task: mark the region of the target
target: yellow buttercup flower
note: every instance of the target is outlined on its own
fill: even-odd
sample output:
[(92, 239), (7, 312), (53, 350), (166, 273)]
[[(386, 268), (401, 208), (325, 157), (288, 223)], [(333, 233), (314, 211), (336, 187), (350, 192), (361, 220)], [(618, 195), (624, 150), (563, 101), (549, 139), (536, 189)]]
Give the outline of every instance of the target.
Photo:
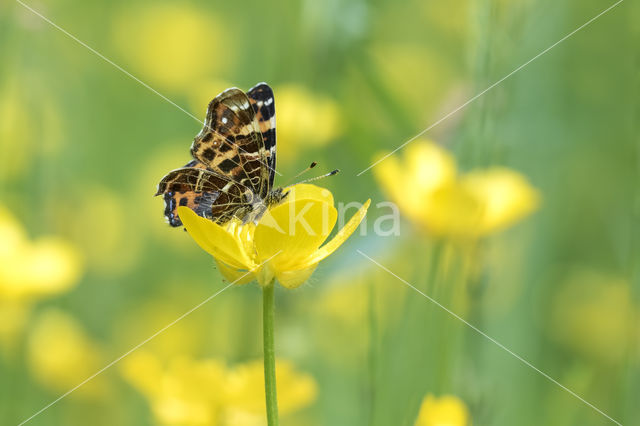
[(434, 144), (416, 141), (408, 146), (404, 154), (404, 162), (396, 156), (390, 156), (373, 168), (373, 172), (384, 190), (398, 206), (405, 216), (417, 223), (425, 223), (424, 214), (432, 196), (438, 189), (452, 184), (455, 180), (457, 171), (455, 162), (452, 156), (446, 151)]
[(20, 223), (6, 210), (0, 207), (0, 300), (26, 302), (48, 295), (57, 294), (69, 289), (76, 284), (82, 268), (79, 253), (73, 246), (60, 238), (52, 237), (42, 237), (34, 241), (30, 241)]
[(515, 223), (535, 210), (539, 202), (539, 194), (521, 174), (503, 167), (497, 167), (481, 170), (475, 170), (461, 175), (457, 173), (454, 159), (447, 151), (428, 141), (416, 141), (406, 149), (404, 162), (394, 156), (387, 158), (373, 169), (383, 188), (407, 217), (433, 235), (440, 237), (467, 238), (479, 238), (499, 231)]
[(323, 245), (336, 223), (337, 213), (331, 192), (325, 189), (309, 184), (299, 184), (284, 190), (289, 192), (282, 202), (268, 209), (257, 224), (252, 222), (244, 224), (236, 219), (222, 225), (196, 215), (192, 210), (186, 207), (178, 207), (178, 213), (186, 229), (199, 246), (214, 257), (223, 275), (229, 280), (242, 284), (256, 279), (261, 286), (267, 286), (275, 279), (286, 288), (297, 288), (310, 277), (319, 262), (334, 252), (356, 229), (366, 214), (370, 201), (369, 199), (349, 221), (330, 241)]
[(179, 357), (172, 360), (166, 367), (159, 359), (149, 352), (139, 351), (125, 359), (121, 368), (126, 379), (148, 399), (154, 416), (161, 425), (216, 425), (220, 423), (220, 415), (225, 403), (226, 381), (226, 368), (223, 362), (209, 359), (197, 361), (187, 357)]
[(466, 426), (470, 424), (469, 414), (468, 409), (462, 400), (455, 396), (447, 395), (437, 398), (430, 394), (423, 399), (415, 426)]
[(539, 203), (539, 194), (528, 182), (524, 176), (512, 170), (502, 167), (494, 167), (484, 170), (476, 170), (463, 175), (461, 179), (461, 185), (477, 199), (482, 208), (480, 214), (477, 232), (481, 235), (487, 235), (505, 228), (513, 224), (528, 215), (536, 209)]
[(225, 401), (221, 391), (225, 386), (225, 368), (224, 364), (214, 360), (193, 361), (189, 359), (179, 359), (171, 364), (168, 371), (162, 376), (161, 391), (153, 401), (152, 406), (155, 416), (164, 424), (170, 425), (174, 424), (197, 425), (218, 424), (219, 408), (220, 403)]
[[(226, 392), (227, 390), (226, 415), (229, 424), (238, 424), (232, 421), (235, 418), (244, 418), (253, 417), (259, 420), (263, 420), (265, 411), (264, 368), (262, 360), (258, 360), (235, 366), (227, 375)], [(285, 360), (276, 360), (276, 373), (278, 393), (278, 407), (281, 414), (285, 416), (309, 405), (315, 400), (317, 393), (316, 381), (309, 375), (297, 371), (292, 363)]]
[[(155, 418), (160, 425), (247, 425), (261, 426), (265, 424), (265, 403), (264, 368), (261, 361), (253, 361), (228, 367), (224, 362), (213, 359), (198, 360), (187, 357), (180, 357), (172, 360), (165, 366), (154, 354), (144, 351), (137, 351), (122, 362), (121, 370), (125, 378), (141, 393), (148, 399)], [(317, 384), (311, 375), (298, 371), (289, 361), (279, 360), (275, 363), (278, 382), (279, 407), (282, 415), (292, 414), (310, 405), (317, 397)]]
[(19, 335), (28, 320), (32, 305), (36, 300), (64, 292), (76, 285), (82, 270), (82, 264), (78, 250), (74, 246), (62, 239), (51, 236), (31, 240), (20, 222), (4, 207), (0, 206), (0, 344), (0, 348), (12, 351)]

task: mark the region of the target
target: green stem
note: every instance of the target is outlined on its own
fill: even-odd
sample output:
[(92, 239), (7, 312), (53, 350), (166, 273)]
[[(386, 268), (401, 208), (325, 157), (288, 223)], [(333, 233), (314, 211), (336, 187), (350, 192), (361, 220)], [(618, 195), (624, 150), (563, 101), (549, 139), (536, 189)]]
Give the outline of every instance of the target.
[(278, 413), (276, 387), (275, 355), (274, 346), (274, 283), (272, 282), (263, 288), (263, 333), (264, 355), (265, 390), (266, 396), (266, 406), (268, 426), (278, 426)]

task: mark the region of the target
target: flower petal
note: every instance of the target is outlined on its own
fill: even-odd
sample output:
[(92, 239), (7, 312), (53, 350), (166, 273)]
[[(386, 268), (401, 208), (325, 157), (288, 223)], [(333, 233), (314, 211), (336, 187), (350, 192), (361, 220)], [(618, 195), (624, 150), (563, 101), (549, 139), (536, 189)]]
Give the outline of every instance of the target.
[(450, 425), (454, 425), (465, 426), (470, 424), (470, 417), (468, 408), (462, 400), (453, 395), (444, 395), (440, 397), (436, 397), (429, 393), (423, 400), (414, 426)]
[(432, 141), (424, 140), (419, 143), (414, 143), (408, 146), (404, 154), (405, 166), (403, 167), (407, 174), (405, 180), (399, 183), (402, 185), (410, 185), (405, 190), (404, 194), (419, 194), (423, 196), (427, 195), (444, 184), (451, 182), (455, 179), (457, 173), (455, 161), (452, 155), (447, 151)]
[(284, 287), (288, 289), (296, 288), (308, 280), (317, 267), (317, 263), (306, 268), (299, 270), (282, 271), (276, 274), (276, 278), (280, 284)]
[(215, 258), (221, 260), (231, 267), (238, 269), (251, 269), (253, 264), (244, 251), (242, 246), (239, 240), (235, 238), (221, 226), (211, 220), (203, 218), (199, 216), (189, 208), (184, 206), (179, 206), (177, 210), (179, 216), (185, 227), (190, 235), (202, 249), (209, 253)]
[(430, 196), (424, 209), (423, 216), (428, 230), (432, 235), (440, 237), (453, 237), (457, 238), (476, 237), (481, 226), (483, 214), (483, 206), (479, 199), (468, 188), (456, 182), (441, 187)]
[(358, 227), (364, 218), (370, 205), (371, 200), (369, 198), (365, 203), (352, 217), (344, 227), (340, 230), (337, 233), (332, 239), (309, 257), (298, 265), (302, 268), (316, 264), (331, 254), (346, 241), (349, 237)]
[(525, 177), (519, 173), (502, 167), (495, 167), (489, 169), (470, 172), (462, 177), (462, 184), (479, 199), (484, 207), (483, 212), (483, 219), (480, 225), (479, 233), (485, 235), (498, 231), (511, 225), (533, 212), (538, 206), (540, 197), (538, 191), (532, 187)]
[(246, 284), (252, 281), (256, 278), (255, 271), (252, 272), (245, 270), (236, 269), (229, 266), (221, 260), (215, 259), (216, 263), (222, 275), (231, 283), (238, 285)]
[(408, 146), (401, 162), (395, 155), (387, 158), (381, 153), (378, 158), (385, 159), (372, 171), (385, 192), (400, 208), (401, 212), (412, 220), (418, 223), (424, 222), (425, 209), (429, 207), (428, 198), (441, 187), (454, 182), (456, 175), (456, 165), (454, 159), (447, 151), (430, 141), (422, 139)]
[(292, 200), (301, 200), (305, 199), (315, 200), (326, 203), (330, 205), (334, 205), (334, 199), (332, 193), (327, 189), (310, 184), (298, 184), (285, 188), (284, 192), (288, 194), (284, 201), (285, 202)]
[(317, 193), (311, 194), (316, 198), (295, 198), (287, 199), (281, 204), (268, 210), (255, 229), (254, 239), (258, 263), (275, 256), (269, 263), (275, 272), (283, 270), (300, 269), (298, 263), (313, 254), (326, 239), (333, 228), (337, 219), (337, 212), (333, 205), (325, 202), (328, 197), (318, 198)]

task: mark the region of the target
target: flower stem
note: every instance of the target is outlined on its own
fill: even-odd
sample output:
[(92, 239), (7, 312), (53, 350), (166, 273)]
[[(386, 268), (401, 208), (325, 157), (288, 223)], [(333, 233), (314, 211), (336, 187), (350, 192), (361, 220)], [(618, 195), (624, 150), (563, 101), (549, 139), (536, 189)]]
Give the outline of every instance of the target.
[(275, 355), (274, 346), (274, 282), (272, 282), (263, 288), (263, 333), (264, 355), (264, 366), (267, 418), (269, 426), (278, 426), (278, 413), (276, 389)]

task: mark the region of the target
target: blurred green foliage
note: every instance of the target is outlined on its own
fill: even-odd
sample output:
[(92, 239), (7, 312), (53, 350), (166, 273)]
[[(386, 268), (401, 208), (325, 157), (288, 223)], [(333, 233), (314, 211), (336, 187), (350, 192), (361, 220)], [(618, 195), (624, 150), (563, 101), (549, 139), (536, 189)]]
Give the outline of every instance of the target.
[[(314, 401), (298, 405), (282, 423), (313, 425), (412, 425), (425, 394), (458, 396), (476, 425), (610, 425), (610, 421), (355, 252), (359, 248), (624, 425), (640, 419), (640, 190), (638, 4), (627, 0), (425, 134), (453, 152), (462, 170), (501, 165), (520, 171), (540, 191), (542, 202), (537, 213), (512, 228), (467, 246), (435, 239), (406, 220), (398, 237), (355, 237), (319, 267), (309, 283), (296, 291), (277, 291), (277, 355), (312, 377), (318, 387)], [(18, 424), (224, 286), (211, 260), (185, 233), (164, 224), (162, 200), (151, 197), (162, 174), (189, 161), (188, 147), (201, 124), (19, 4), (8, 0), (0, 5), (0, 193), (3, 248), (48, 271), (45, 277), (0, 282), (0, 424)], [(27, 4), (198, 118), (203, 118), (207, 102), (228, 85), (247, 89), (260, 80), (274, 86), (278, 116), (280, 185), (315, 160), (321, 170), (342, 169), (340, 176), (322, 181), (339, 201), (386, 200), (371, 170), (355, 178), (383, 150), (393, 149), (614, 3), (596, 1), (500, 0), (411, 1), (361, 0), (243, 2), (40, 1)], [(234, 369), (260, 358), (260, 290), (253, 284), (229, 289), (145, 345), (143, 349), (168, 366), (176, 359), (215, 360)], [(118, 363), (32, 420), (33, 425), (141, 425), (159, 422), (151, 402)], [(50, 235), (73, 247), (73, 254), (40, 244)], [(261, 424), (261, 417), (225, 419), (229, 424)], [(369, 223), (387, 211), (371, 209)]]

